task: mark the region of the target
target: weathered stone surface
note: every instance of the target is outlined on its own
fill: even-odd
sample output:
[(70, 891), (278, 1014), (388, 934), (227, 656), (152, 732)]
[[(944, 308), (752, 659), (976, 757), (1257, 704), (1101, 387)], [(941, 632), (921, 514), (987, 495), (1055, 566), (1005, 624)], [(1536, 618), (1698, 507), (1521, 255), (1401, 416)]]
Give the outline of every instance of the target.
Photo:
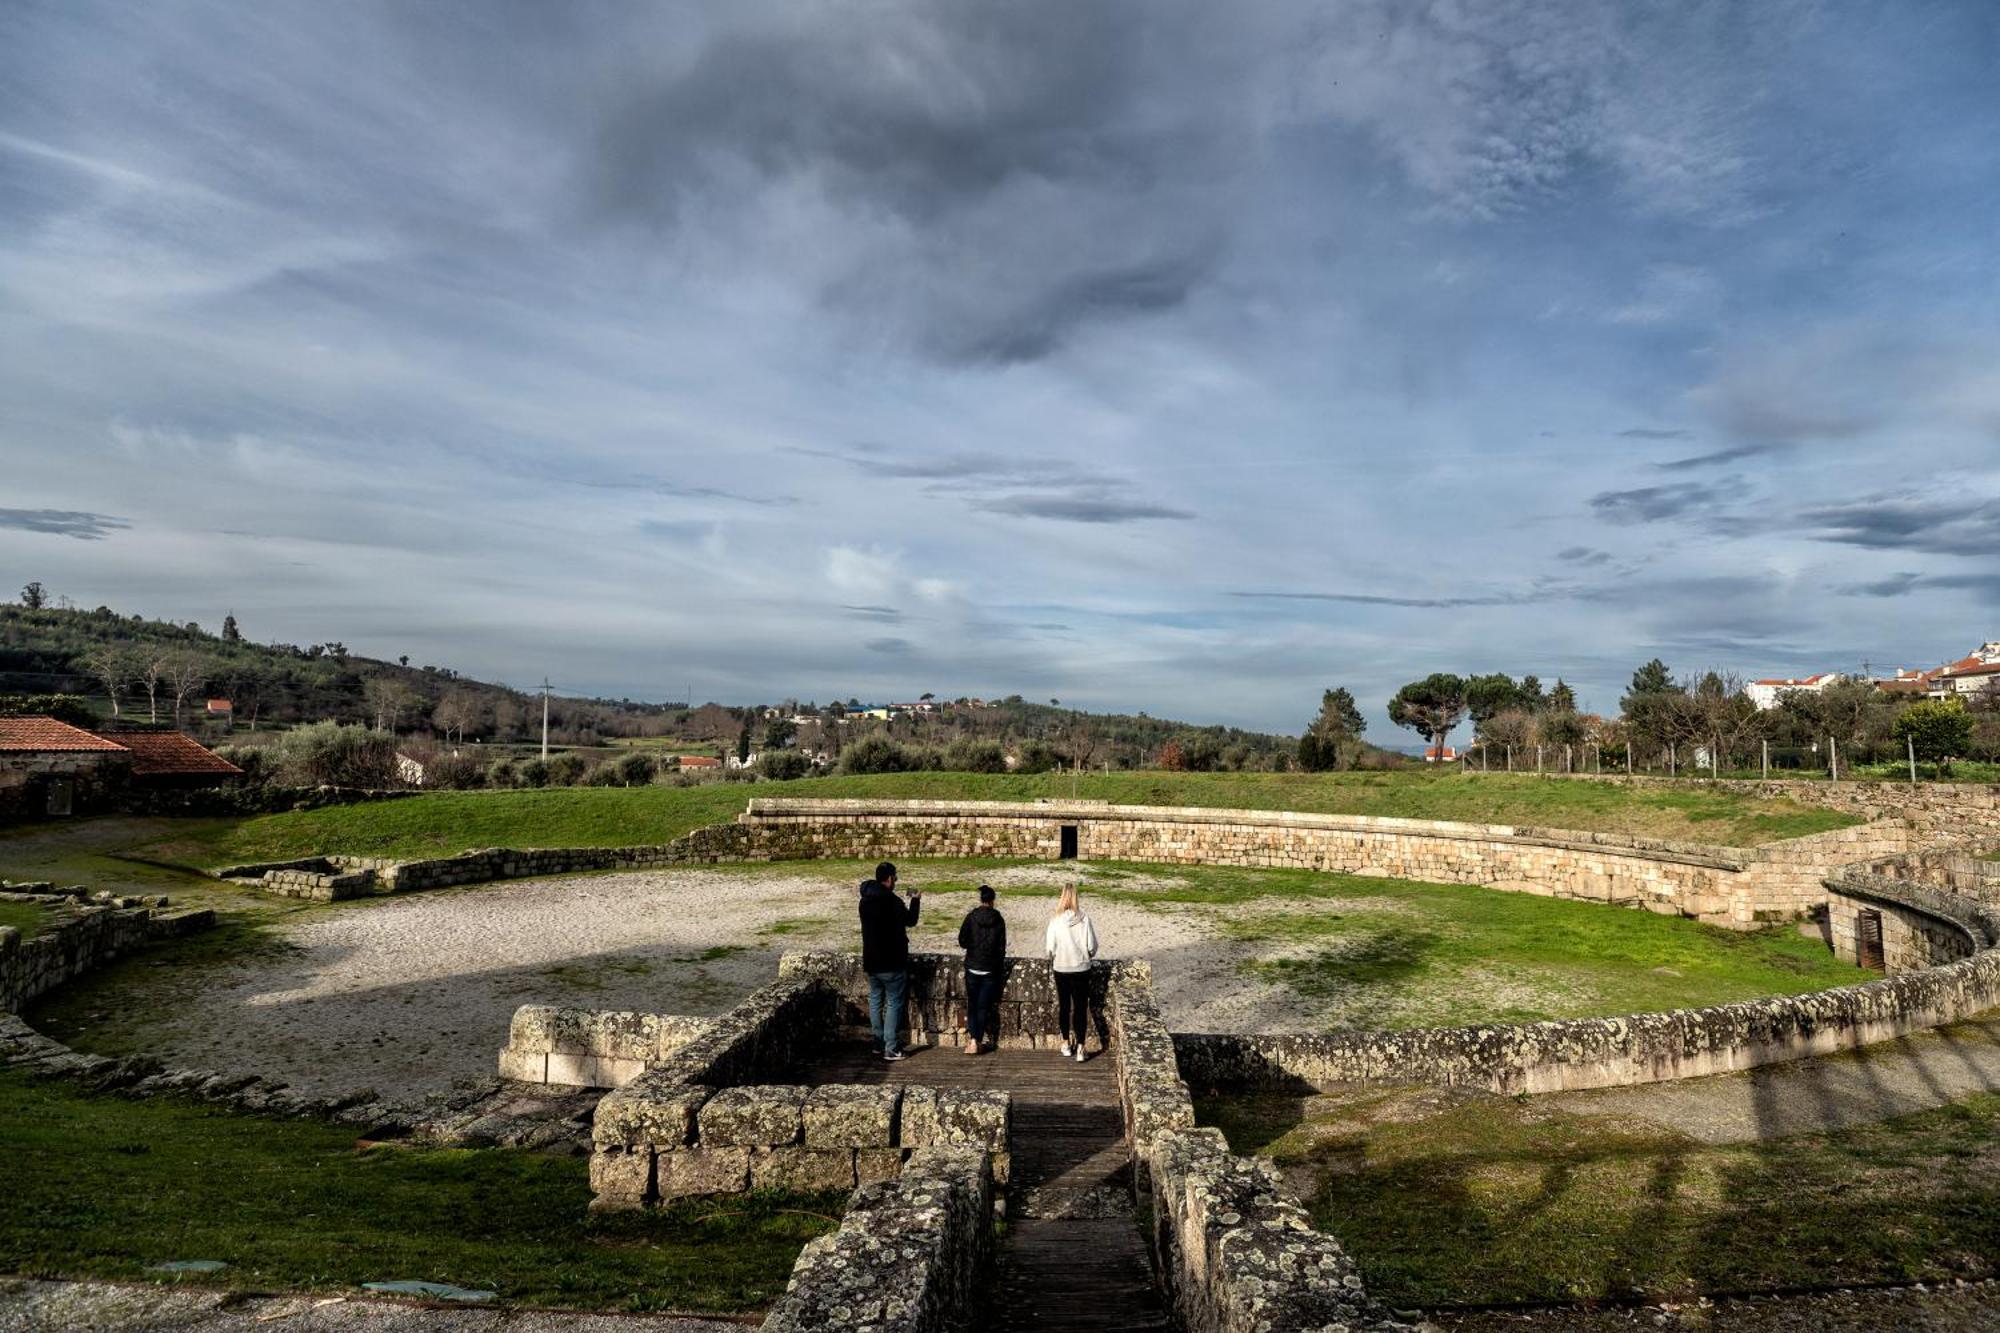
[(974, 1300), (990, 1248), (992, 1185), (981, 1153), (971, 1148), (935, 1148), (915, 1152), (900, 1178), (860, 1186), (839, 1229), (806, 1245), (786, 1291), (764, 1322), (765, 1333), (819, 1333), (823, 1330), (872, 1330), (876, 1333), (956, 1333), (975, 1324)]
[(897, 1125), (902, 1089), (892, 1085), (868, 1087), (852, 1086), (826, 1086), (813, 1089), (804, 1104), (803, 1118), (804, 1142), (811, 1147), (882, 1148), (897, 1144)]
[(799, 1142), (802, 1112), (810, 1089), (796, 1086), (755, 1085), (724, 1089), (708, 1100), (698, 1114), (697, 1139), (702, 1145), (712, 1147), (793, 1145)]
[(856, 1184), (855, 1149), (817, 1149), (795, 1146), (754, 1150), (750, 1160), (750, 1183), (752, 1188), (810, 1192), (853, 1188)]
[(855, 1169), (858, 1182), (865, 1184), (870, 1182), (895, 1179), (903, 1169), (904, 1150), (896, 1148), (855, 1149)]
[(742, 1192), (748, 1188), (751, 1150), (744, 1147), (684, 1148), (658, 1154), (655, 1165), (656, 1191), (662, 1202), (684, 1197)]
[(635, 1148), (639, 1147), (676, 1148), (693, 1141), (697, 1113), (713, 1093), (709, 1088), (684, 1085), (655, 1085), (644, 1079), (609, 1094), (599, 1103), (593, 1124), (593, 1140), (601, 1147)]
[(629, 1150), (615, 1149), (594, 1153), (590, 1161), (589, 1176), (591, 1187), (598, 1196), (615, 1195), (634, 1202), (642, 1202), (653, 1194), (655, 1153), (650, 1147)]
[(905, 1088), (901, 1114), (900, 1142), (904, 1147), (913, 1148), (948, 1145), (974, 1145), (992, 1152), (1006, 1152), (1009, 1142), (1011, 1099), (1007, 1093), (987, 1090), (949, 1089), (914, 1086)]

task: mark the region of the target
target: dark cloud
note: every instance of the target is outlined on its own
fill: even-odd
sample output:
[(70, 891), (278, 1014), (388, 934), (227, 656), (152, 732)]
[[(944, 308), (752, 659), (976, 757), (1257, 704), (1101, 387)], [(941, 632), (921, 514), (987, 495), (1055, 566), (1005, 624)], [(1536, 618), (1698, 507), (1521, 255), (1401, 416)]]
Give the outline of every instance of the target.
[(0, 528), (58, 535), (84, 540), (100, 540), (114, 532), (131, 526), (126, 520), (92, 512), (45, 509), (0, 509)]
[(891, 607), (868, 605), (845, 605), (841, 608), (853, 617), (880, 622), (898, 622), (905, 618), (901, 611)]
[(1617, 522), (1652, 522), (1690, 517), (1710, 517), (1719, 508), (1740, 498), (1743, 490), (1740, 480), (1732, 479), (1726, 482), (1713, 484), (1686, 482), (1599, 493), (1590, 500), (1591, 507), (1600, 517)]
[(913, 644), (908, 640), (897, 637), (885, 637), (867, 641), (864, 646), (869, 652), (889, 656), (907, 656), (913, 651)]
[(1429, 598), (1340, 592), (1252, 591), (1233, 591), (1229, 596), (1246, 599), (1325, 602), (1424, 609), (1445, 609), (1518, 605), (1574, 596), (1574, 592), (1540, 589), (1527, 592)]
[(1984, 574), (1922, 574), (1905, 571), (1874, 581), (1847, 585), (1837, 589), (1841, 594), (1877, 598), (1896, 598), (1926, 590), (1975, 593), (1989, 601), (2000, 601), (2000, 573)]
[[(1231, 176), (1238, 155), (1227, 148), (1255, 134), (1248, 93), (1214, 55), (1232, 35), (1197, 6), (993, 5), (947, 0), (841, 10), (798, 7), (772, 22), (749, 21), (708, 41), (690, 60), (634, 80), (602, 117), (586, 192), (601, 215), (710, 235), (742, 232), (764, 204), (787, 216), (807, 197), (830, 210), (842, 259), (821, 276), (826, 302), (877, 327), (887, 323), (936, 360), (1003, 364), (1043, 358), (1086, 325), (1169, 309), (1184, 302), (1214, 268), (1229, 213), (1217, 184)], [(1200, 98), (1161, 97), (1167, 88), (1204, 88)]]
[(1666, 461), (1655, 464), (1657, 468), (1670, 471), (1681, 471), (1720, 465), (1745, 459), (1754, 458), (1786, 450), (1792, 446), (1779, 443), (1741, 445), (1706, 453)]
[(1875, 549), (1894, 549), (1988, 557), (2000, 550), (2000, 499), (1939, 499), (1906, 494), (1883, 494), (1848, 503), (1807, 509), (1798, 516), (1795, 524), (1820, 540)]
[(1613, 558), (1609, 552), (1581, 546), (1573, 546), (1558, 552), (1557, 559), (1586, 566), (1596, 566), (1606, 564)]
[(975, 509), (994, 514), (1081, 523), (1104, 524), (1151, 520), (1189, 520), (1195, 517), (1194, 512), (1167, 506), (1092, 495), (1054, 495), (1016, 494), (974, 503)]
[(1683, 429), (1629, 428), (1618, 432), (1618, 437), (1652, 441), (1678, 441), (1692, 439), (1692, 431)]

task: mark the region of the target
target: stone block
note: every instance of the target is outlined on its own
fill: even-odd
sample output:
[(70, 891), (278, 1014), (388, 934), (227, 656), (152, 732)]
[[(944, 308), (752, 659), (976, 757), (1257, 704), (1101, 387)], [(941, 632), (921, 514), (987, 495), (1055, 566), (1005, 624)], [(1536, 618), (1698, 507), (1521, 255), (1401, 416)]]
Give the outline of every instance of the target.
[(867, 1087), (842, 1085), (815, 1088), (806, 1099), (803, 1112), (804, 1141), (808, 1147), (876, 1149), (897, 1144), (896, 1128), (902, 1090), (892, 1086)]
[(1005, 1152), (1009, 1145), (1011, 1098), (1001, 1091), (910, 1087), (904, 1091), (899, 1140), (902, 1147), (915, 1148), (949, 1145), (979, 1146), (990, 1152)]
[(762, 1085), (728, 1088), (716, 1093), (701, 1109), (698, 1119), (697, 1139), (702, 1145), (714, 1147), (793, 1145), (800, 1140), (802, 1113), (809, 1089), (803, 1087)]
[(655, 1169), (656, 1191), (661, 1200), (706, 1195), (744, 1192), (748, 1188), (751, 1151), (747, 1146), (721, 1148), (685, 1148), (659, 1153)]
[(547, 1053), (538, 1051), (522, 1051), (509, 1047), (499, 1053), (498, 1073), (502, 1077), (526, 1082), (547, 1083)]
[(751, 1188), (806, 1192), (815, 1192), (838, 1189), (852, 1189), (856, 1184), (855, 1149), (821, 1149), (794, 1146), (753, 1150), (750, 1162)]
[(705, 1087), (655, 1084), (644, 1078), (611, 1093), (599, 1102), (593, 1124), (593, 1139), (600, 1146), (675, 1148), (691, 1142), (694, 1133), (697, 1114), (712, 1093)]
[(599, 1149), (592, 1154), (589, 1166), (589, 1177), (592, 1190), (599, 1198), (612, 1196), (640, 1202), (653, 1195), (655, 1154), (650, 1148), (628, 1149), (611, 1147)]
[(857, 1184), (862, 1185), (877, 1181), (893, 1180), (900, 1175), (904, 1158), (903, 1150), (895, 1148), (861, 1149), (855, 1152), (855, 1168)]

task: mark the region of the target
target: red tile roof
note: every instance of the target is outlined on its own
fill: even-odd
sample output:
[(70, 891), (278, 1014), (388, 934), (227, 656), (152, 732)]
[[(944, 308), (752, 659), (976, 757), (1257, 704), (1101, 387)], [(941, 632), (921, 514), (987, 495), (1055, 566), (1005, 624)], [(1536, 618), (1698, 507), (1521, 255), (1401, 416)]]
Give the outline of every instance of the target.
[(125, 747), (81, 729), (48, 717), (0, 718), (0, 752), (91, 752), (110, 753), (123, 752)]
[(119, 742), (134, 754), (132, 773), (134, 777), (211, 775), (226, 776), (241, 774), (241, 769), (216, 755), (190, 737), (178, 732), (128, 732), (115, 734)]
[(719, 767), (721, 763), (719, 759), (707, 756), (680, 755), (678, 759), (678, 765), (683, 768), (708, 767)]
[(1936, 674), (1943, 676), (1957, 676), (1980, 675), (2000, 673), (2000, 663), (1988, 662), (1975, 655), (1964, 658), (1940, 668)]

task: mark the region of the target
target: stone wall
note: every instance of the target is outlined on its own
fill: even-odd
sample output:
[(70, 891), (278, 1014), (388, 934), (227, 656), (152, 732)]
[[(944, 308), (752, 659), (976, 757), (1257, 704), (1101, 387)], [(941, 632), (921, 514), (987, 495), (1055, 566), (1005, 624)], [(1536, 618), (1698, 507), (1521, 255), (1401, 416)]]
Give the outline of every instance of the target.
[[(909, 965), (905, 1044), (913, 1047), (962, 1044), (966, 1040), (964, 972), (961, 954), (913, 954)], [(1060, 1040), (1053, 970), (1046, 959), (1008, 957), (998, 1006), (998, 1044), (1010, 1048), (1053, 1048)], [(858, 954), (827, 952), (792, 952), (780, 958), (780, 975), (821, 982), (835, 998), (834, 1022), (844, 1035), (865, 1035), (868, 1023), (868, 985)], [(1108, 982), (1117, 964), (1097, 962), (1090, 973), (1090, 1011), (1092, 1032), (1086, 1043), (1087, 1050), (1104, 1050), (1109, 1032), (1105, 1009)]]
[(1625, 836), (1522, 827), (1285, 812), (1053, 803), (753, 799), (743, 821), (764, 857), (1057, 857), (1065, 828), (1074, 828), (1079, 858), (1172, 864), (1210, 864), (1300, 868), (1436, 882), (1462, 883), (1654, 910), (1740, 928), (1805, 916), (1824, 900), (1816, 882), (1839, 865), (1907, 850), (1910, 831), (1899, 823), (1846, 829), (1745, 851)]
[(798, 1258), (788, 1288), (761, 1325), (767, 1333), (818, 1333), (822, 1330), (869, 1330), (873, 1333), (956, 1333), (981, 1323), (978, 1297), (991, 1257), (993, 1182), (983, 1154), (973, 1147), (927, 1147), (912, 1153), (899, 1178), (870, 1183), (856, 1190), (838, 1230), (809, 1242)]
[(713, 1018), (617, 1011), (605, 1011), (529, 1004), (518, 1008), (510, 1024), (508, 1044), (499, 1052), (499, 1076), (522, 1082), (610, 1088), (621, 1087), (712, 1028)]
[(209, 910), (171, 910), (166, 898), (90, 900), (79, 895), (30, 892), (8, 892), (0, 895), (9, 900), (37, 902), (45, 908), (45, 921), (35, 934), (25, 939), (14, 927), (0, 927), (0, 1012), (18, 1012), (41, 995), (153, 939), (167, 938), (211, 927), (215, 914)]
[(1321, 1086), (1343, 1082), (1426, 1082), (1532, 1093), (1681, 1079), (1833, 1053), (1960, 1020), (2000, 1003), (2000, 909), (1927, 886), (1877, 875), (1860, 866), (1828, 880), (1827, 892), (1837, 948), (1845, 920), (1847, 956), (1852, 957), (1852, 913), (1864, 906), (1880, 909), (1897, 958), (1885, 979), (1796, 996), (1775, 997), (1675, 1012), (1511, 1025), (1279, 1035), (1177, 1034), (1175, 1042), (1182, 1074), (1198, 1087)]
[(0, 822), (47, 819), (49, 787), (54, 782), (67, 781), (72, 784), (71, 812), (82, 815), (107, 808), (129, 781), (131, 756), (127, 753), (108, 751), (51, 751), (0, 755)]

